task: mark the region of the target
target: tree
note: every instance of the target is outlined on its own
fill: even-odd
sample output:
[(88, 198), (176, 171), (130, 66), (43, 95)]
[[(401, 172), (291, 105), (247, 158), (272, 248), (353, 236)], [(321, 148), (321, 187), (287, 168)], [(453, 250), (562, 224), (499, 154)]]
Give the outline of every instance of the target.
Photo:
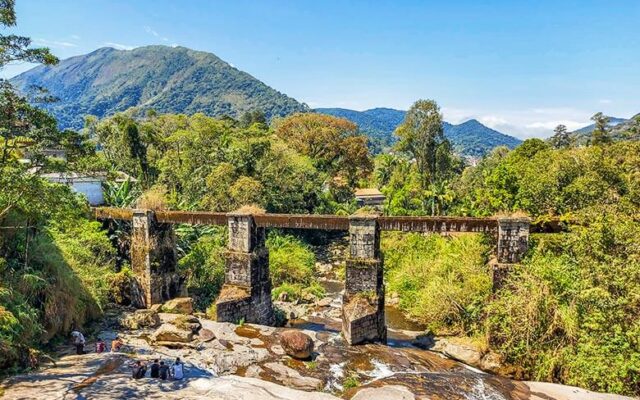
[(267, 120), (264, 111), (260, 110), (254, 110), (247, 112), (243, 113), (240, 118), (240, 123), (242, 127), (248, 127), (256, 123), (267, 125)]
[(591, 144), (596, 145), (604, 145), (608, 144), (612, 142), (611, 134), (609, 126), (609, 117), (605, 116), (602, 112), (598, 112), (590, 119), (595, 122), (595, 127), (592, 133)]
[(333, 176), (342, 176), (348, 181), (349, 185), (354, 186), (358, 179), (367, 175), (372, 169), (372, 162), (368, 150), (366, 137), (359, 134), (357, 125), (345, 119), (322, 114), (308, 113), (298, 113), (281, 120), (275, 123), (275, 133), (297, 151), (313, 159), (315, 165), (320, 171), (325, 172)]
[[(50, 51), (48, 48), (28, 48), (31, 44), (31, 39), (27, 37), (15, 35), (4, 35), (0, 34), (0, 69), (12, 61), (22, 61), (36, 63), (42, 63), (46, 65), (56, 64), (58, 60)], [(0, 0), (0, 25), (4, 27), (11, 27), (16, 25), (15, 0)]]
[(452, 156), (450, 144), (444, 135), (442, 124), (442, 118), (439, 107), (434, 100), (418, 100), (408, 111), (402, 124), (395, 131), (399, 138), (398, 149), (410, 153), (414, 158), (421, 177), (422, 188), (426, 190), (430, 185), (445, 177), (451, 164), (450, 160)]
[(555, 149), (559, 149), (568, 148), (571, 146), (571, 138), (566, 126), (561, 124), (554, 129), (554, 134), (551, 138), (550, 141), (552, 145)]
[[(60, 139), (55, 120), (45, 112), (31, 106), (23, 96), (18, 95), (7, 81), (0, 79), (0, 132), (2, 149), (0, 155), (0, 167), (5, 166), (10, 154), (13, 150), (30, 148), (33, 157), (40, 158), (37, 152), (37, 146), (52, 145), (55, 141)], [(49, 52), (49, 48), (30, 48), (31, 38), (15, 35), (0, 35), (0, 69), (11, 62), (18, 61), (40, 63), (48, 65), (56, 64), (59, 60)], [(16, 25), (15, 0), (0, 0), (0, 27), (11, 27)]]

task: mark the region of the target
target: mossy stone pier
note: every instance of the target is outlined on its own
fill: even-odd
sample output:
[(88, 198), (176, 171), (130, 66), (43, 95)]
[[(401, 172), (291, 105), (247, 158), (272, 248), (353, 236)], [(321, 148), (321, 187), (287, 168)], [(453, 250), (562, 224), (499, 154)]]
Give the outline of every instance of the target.
[(387, 217), (371, 215), (342, 216), (326, 215), (255, 214), (242, 212), (228, 213), (134, 210), (106, 208), (97, 208), (93, 210), (97, 219), (121, 219), (133, 221), (131, 252), (131, 264), (143, 294), (139, 305), (148, 307), (177, 295), (180, 290), (180, 282), (175, 270), (176, 264), (175, 238), (171, 224), (227, 225), (229, 229), (229, 243), (225, 258), (225, 282), (216, 304), (218, 320), (236, 323), (242, 321), (267, 325), (272, 325), (275, 321), (271, 297), (271, 285), (268, 250), (265, 245), (265, 230), (271, 228), (284, 228), (349, 231), (350, 251), (346, 261), (346, 279), (342, 315), (342, 331), (347, 343), (354, 344), (373, 341), (385, 342), (387, 336), (384, 311), (385, 297), (383, 277), (383, 257), (380, 251), (380, 232), (384, 230), (392, 231), (445, 233), (454, 232), (473, 232), (493, 235), (497, 238), (496, 254), (497, 262), (493, 269), (494, 290), (499, 290), (513, 265), (521, 261), (528, 248), (530, 222), (528, 218), (509, 217), (491, 218), (445, 217)]
[(376, 216), (354, 216), (350, 218), (349, 230), (350, 252), (346, 262), (346, 274), (345, 291), (343, 297), (342, 324), (342, 331), (346, 341), (350, 344), (354, 344), (377, 341), (386, 342), (387, 333), (386, 329), (384, 308), (385, 302), (385, 293), (383, 279), (383, 262), (380, 250), (380, 230)]
[(527, 251), (528, 247), (530, 228), (530, 218), (498, 218), (497, 261), (493, 268), (493, 290), (496, 291), (502, 287), (506, 278), (515, 265), (521, 262), (524, 255)]
[(137, 306), (146, 307), (163, 302), (177, 296), (180, 292), (180, 278), (176, 271), (176, 263), (177, 259), (175, 237), (173, 225), (168, 223), (159, 223), (154, 212), (150, 210), (133, 210), (132, 215), (131, 258), (131, 267), (136, 280), (140, 287), (140, 298), (134, 300)]
[(221, 322), (230, 322), (237, 323), (241, 321), (265, 325), (272, 325), (276, 323), (271, 298), (271, 281), (269, 273), (269, 262), (268, 251), (265, 245), (265, 229), (257, 226), (252, 215), (240, 213), (228, 214), (228, 224), (229, 232), (228, 249), (226, 254), (225, 281), (216, 304), (217, 320)]

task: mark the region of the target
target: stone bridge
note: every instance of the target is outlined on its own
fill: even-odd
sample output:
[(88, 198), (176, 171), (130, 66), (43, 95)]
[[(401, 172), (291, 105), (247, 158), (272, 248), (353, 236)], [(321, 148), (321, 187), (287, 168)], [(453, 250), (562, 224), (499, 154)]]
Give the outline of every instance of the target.
[(354, 344), (371, 341), (387, 341), (384, 310), (385, 294), (383, 279), (383, 260), (380, 250), (380, 231), (389, 231), (445, 233), (452, 232), (468, 232), (487, 233), (497, 236), (497, 263), (493, 268), (493, 288), (498, 287), (512, 264), (518, 263), (528, 248), (530, 220), (525, 218), (392, 217), (365, 215), (344, 216), (324, 215), (257, 214), (239, 212), (225, 213), (139, 210), (108, 208), (95, 208), (94, 212), (97, 220), (115, 219), (132, 221), (131, 267), (143, 290), (144, 304), (148, 307), (176, 296), (180, 290), (180, 280), (176, 272), (176, 251), (173, 224), (228, 225), (229, 237), (226, 255), (225, 281), (216, 304), (218, 321), (237, 323), (241, 320), (251, 323), (273, 325), (275, 321), (271, 298), (268, 251), (265, 245), (265, 230), (269, 228), (283, 228), (349, 231), (350, 251), (346, 261), (346, 278), (342, 314), (342, 332), (348, 343)]

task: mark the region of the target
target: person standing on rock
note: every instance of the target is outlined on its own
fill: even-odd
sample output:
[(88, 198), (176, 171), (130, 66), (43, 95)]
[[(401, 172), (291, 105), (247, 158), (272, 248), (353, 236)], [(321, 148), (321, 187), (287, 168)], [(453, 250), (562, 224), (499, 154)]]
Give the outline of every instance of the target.
[(184, 365), (181, 361), (179, 357), (177, 357), (173, 365), (171, 371), (172, 371), (172, 375), (175, 380), (179, 380), (183, 379), (184, 375)]
[(73, 342), (76, 348), (76, 355), (80, 355), (84, 354), (84, 351), (85, 339), (83, 334), (77, 330), (75, 330), (71, 332), (72, 339), (73, 337)]

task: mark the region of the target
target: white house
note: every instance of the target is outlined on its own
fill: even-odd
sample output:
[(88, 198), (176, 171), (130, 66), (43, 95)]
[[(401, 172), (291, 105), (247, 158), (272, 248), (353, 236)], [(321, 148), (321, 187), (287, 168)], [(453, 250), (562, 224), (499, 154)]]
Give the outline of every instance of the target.
[(75, 191), (83, 194), (87, 198), (90, 205), (95, 206), (103, 204), (104, 200), (102, 182), (106, 181), (106, 174), (102, 173), (91, 174), (67, 173), (49, 173), (41, 175), (41, 177), (55, 183), (65, 184), (71, 187)]

